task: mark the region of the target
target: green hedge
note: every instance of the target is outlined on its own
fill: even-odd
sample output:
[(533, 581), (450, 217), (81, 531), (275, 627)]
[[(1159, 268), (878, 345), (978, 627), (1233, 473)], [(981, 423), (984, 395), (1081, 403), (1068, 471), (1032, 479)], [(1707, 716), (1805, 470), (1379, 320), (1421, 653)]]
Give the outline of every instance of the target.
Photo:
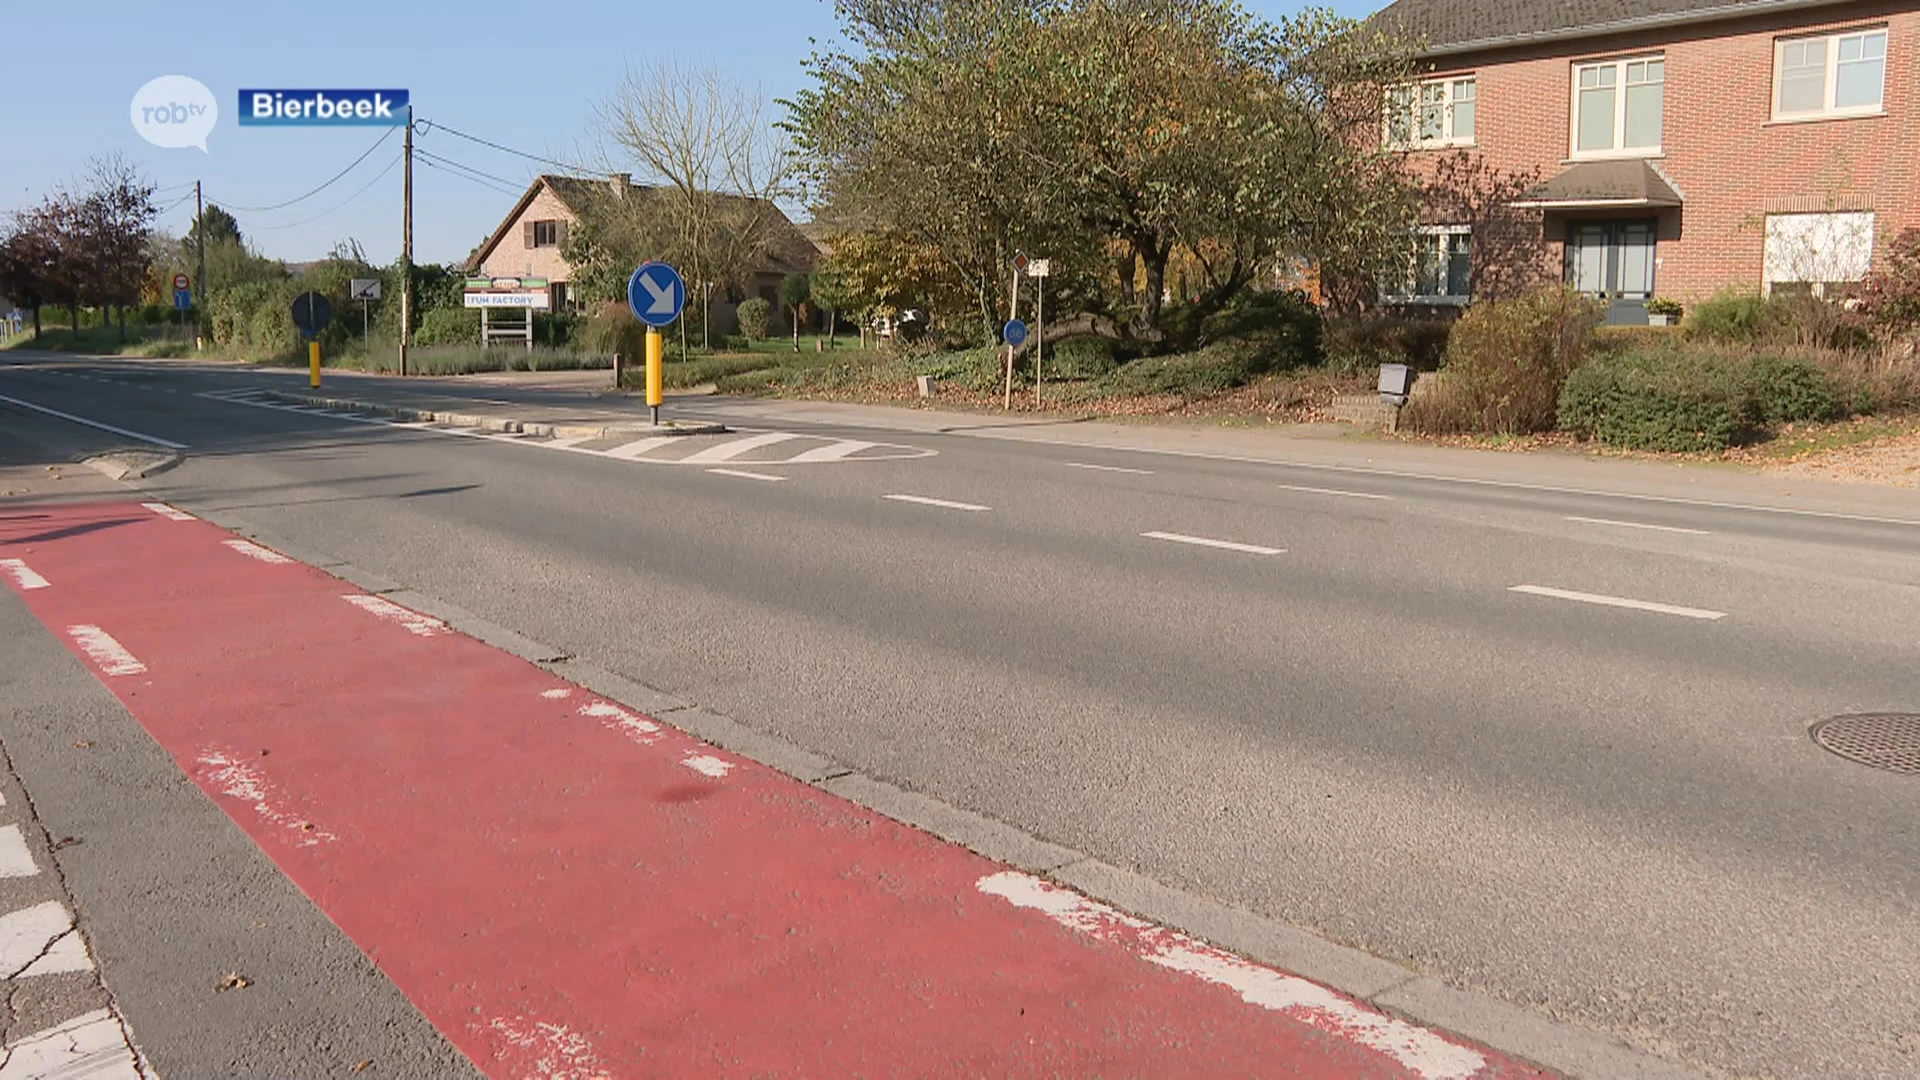
[(1574, 371), (1567, 379), (1559, 399), (1559, 424), (1563, 430), (1612, 446), (1629, 449), (1682, 452), (1714, 451), (1751, 440), (1763, 430), (1763, 412), (1751, 386), (1748, 365), (1722, 352), (1650, 348), (1605, 355)]
[(1762, 355), (1752, 359), (1748, 367), (1746, 381), (1763, 421), (1771, 425), (1834, 419), (1844, 412), (1835, 380), (1818, 364), (1801, 357)]

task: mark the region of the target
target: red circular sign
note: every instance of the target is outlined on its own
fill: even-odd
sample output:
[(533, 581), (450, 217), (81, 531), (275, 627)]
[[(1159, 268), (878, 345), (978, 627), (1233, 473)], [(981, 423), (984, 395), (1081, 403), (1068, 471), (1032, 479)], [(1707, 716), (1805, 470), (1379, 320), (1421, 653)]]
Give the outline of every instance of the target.
[(179, 273), (174, 276), (173, 281), (173, 286), (175, 290), (187, 290), (190, 286), (190, 280), (187, 275), (183, 273)]

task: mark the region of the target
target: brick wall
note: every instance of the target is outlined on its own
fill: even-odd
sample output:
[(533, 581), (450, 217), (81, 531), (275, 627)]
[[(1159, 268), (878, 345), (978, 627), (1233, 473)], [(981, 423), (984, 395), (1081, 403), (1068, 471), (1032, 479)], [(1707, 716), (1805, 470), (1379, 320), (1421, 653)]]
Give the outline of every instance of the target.
[(499, 244), (488, 256), (482, 265), (482, 272), (489, 277), (522, 276), (543, 277), (554, 283), (568, 282), (571, 268), (561, 256), (559, 247), (529, 248), (525, 227), (528, 222), (551, 220), (572, 223), (575, 215), (545, 186), (510, 225)]
[[(1683, 209), (1662, 214), (1655, 290), (1686, 302), (1730, 285), (1758, 290), (1763, 277), (1765, 214), (1777, 212), (1870, 209), (1875, 212), (1876, 252), (1899, 230), (1920, 224), (1920, 4), (1875, 3), (1556, 45), (1551, 48), (1445, 59), (1435, 73), (1475, 74), (1477, 86), (1476, 148), (1465, 152), (1498, 173), (1529, 173), (1548, 179), (1569, 165), (1572, 63), (1658, 50), (1665, 53), (1665, 109), (1662, 154), (1652, 159), (1686, 198)], [(1772, 122), (1774, 43), (1779, 36), (1884, 24), (1889, 29), (1883, 116), (1785, 123)], [(1558, 268), (1565, 221), (1583, 215), (1550, 212), (1541, 225), (1541, 264)], [(1434, 176), (1446, 151), (1412, 153), (1410, 163), (1422, 176)], [(1430, 218), (1459, 220), (1459, 213), (1436, 207)], [(1610, 215), (1644, 216), (1643, 210)]]

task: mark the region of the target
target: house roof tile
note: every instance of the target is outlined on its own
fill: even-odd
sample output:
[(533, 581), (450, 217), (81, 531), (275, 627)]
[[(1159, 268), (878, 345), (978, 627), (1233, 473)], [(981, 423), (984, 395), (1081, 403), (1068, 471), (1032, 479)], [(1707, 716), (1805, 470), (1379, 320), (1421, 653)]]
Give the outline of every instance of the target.
[(1848, 0), (1398, 0), (1372, 17), (1375, 25), (1397, 30), (1423, 43), (1428, 56), (1529, 41), (1584, 38), (1643, 27), (1683, 24), (1773, 11), (1834, 5)]

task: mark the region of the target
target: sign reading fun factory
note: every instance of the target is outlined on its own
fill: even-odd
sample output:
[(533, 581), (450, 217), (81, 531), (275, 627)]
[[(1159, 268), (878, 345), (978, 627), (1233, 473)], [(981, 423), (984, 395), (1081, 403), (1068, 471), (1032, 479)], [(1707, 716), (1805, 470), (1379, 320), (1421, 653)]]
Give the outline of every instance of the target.
[(410, 95), (408, 90), (288, 90), (240, 89), (239, 94), (239, 125), (246, 126), (403, 126), (408, 122)]
[(504, 278), (474, 278), (466, 280), (463, 299), (465, 308), (517, 308), (535, 310), (548, 310), (552, 307), (548, 280), (541, 278)]

